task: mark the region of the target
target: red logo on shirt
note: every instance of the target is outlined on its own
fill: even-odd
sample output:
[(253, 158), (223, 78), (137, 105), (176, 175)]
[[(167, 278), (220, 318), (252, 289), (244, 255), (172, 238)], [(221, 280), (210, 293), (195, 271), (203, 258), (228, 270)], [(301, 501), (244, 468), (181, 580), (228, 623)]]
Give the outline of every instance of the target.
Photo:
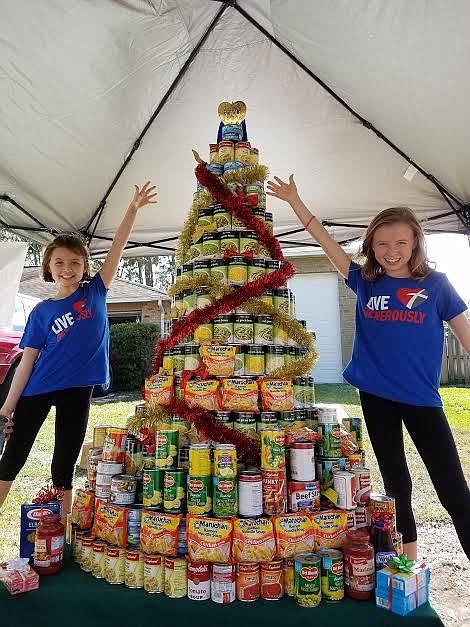
[(85, 306), (87, 299), (83, 299), (83, 300), (75, 302), (72, 306), (75, 312), (79, 314), (77, 319), (75, 320), (80, 320), (92, 318), (92, 313), (91, 309), (87, 309)]
[(427, 300), (428, 296), (426, 289), (414, 288), (401, 288), (397, 290), (396, 295), (400, 302), (404, 305), (409, 309), (412, 309), (421, 305)]

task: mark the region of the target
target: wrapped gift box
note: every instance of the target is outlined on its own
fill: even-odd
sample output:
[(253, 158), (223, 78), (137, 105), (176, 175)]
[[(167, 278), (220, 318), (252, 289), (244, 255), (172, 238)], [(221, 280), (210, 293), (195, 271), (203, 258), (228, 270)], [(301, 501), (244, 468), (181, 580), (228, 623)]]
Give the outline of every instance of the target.
[(393, 596), (397, 597), (406, 597), (418, 590), (429, 585), (430, 575), (429, 568), (424, 564), (412, 567), (411, 572), (404, 572), (392, 567), (387, 567), (377, 572), (376, 585), (377, 588), (387, 590), (392, 589)]
[(392, 591), (391, 595), (388, 588), (376, 588), (376, 604), (377, 606), (391, 611), (396, 614), (403, 616), (411, 612), (415, 609), (423, 604), (428, 600), (429, 590), (428, 584), (416, 590), (408, 596), (398, 596)]
[(14, 595), (19, 593), (26, 592), (39, 588), (39, 576), (34, 569), (29, 566), (27, 558), (15, 558), (7, 563), (0, 563), (0, 579), (10, 594)]

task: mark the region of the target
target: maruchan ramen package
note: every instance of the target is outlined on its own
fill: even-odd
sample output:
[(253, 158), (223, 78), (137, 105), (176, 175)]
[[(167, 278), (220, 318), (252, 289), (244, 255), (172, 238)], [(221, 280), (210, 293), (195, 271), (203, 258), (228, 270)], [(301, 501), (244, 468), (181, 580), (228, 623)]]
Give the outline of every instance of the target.
[(238, 378), (228, 378), (222, 380), (222, 409), (227, 411), (244, 412), (258, 412), (258, 382), (254, 380)]
[(207, 410), (215, 411), (220, 409), (219, 396), (218, 388), (220, 383), (216, 380), (208, 379), (202, 380), (188, 380), (184, 389), (184, 399), (190, 407), (200, 407)]
[(277, 549), (277, 556), (281, 558), (292, 558), (296, 553), (313, 552), (314, 546), (314, 539), (312, 522), (307, 514), (300, 514), (292, 513), (274, 517), (274, 526)]
[(78, 489), (75, 492), (71, 515), (71, 522), (78, 525), (81, 530), (85, 530), (90, 529), (93, 518), (94, 504), (94, 492)]
[(292, 381), (291, 379), (263, 379), (260, 383), (261, 398), (263, 411), (291, 411), (294, 407), (294, 403)]
[(237, 349), (237, 346), (219, 345), (213, 344), (215, 345), (202, 345), (200, 349), (201, 359), (208, 369), (208, 374), (214, 376), (229, 377), (233, 375), (235, 367), (235, 357)]
[(165, 514), (158, 512), (150, 511), (144, 508), (142, 512), (140, 539), (140, 546), (142, 551), (147, 554), (158, 554), (168, 556), (177, 556), (178, 536), (178, 529), (182, 515), (169, 514)]
[(174, 395), (174, 375), (154, 375), (145, 380), (144, 396), (146, 401), (160, 405), (167, 405), (171, 403)]
[(220, 519), (204, 517), (188, 514), (187, 519), (187, 536), (188, 552), (191, 560), (196, 562), (229, 563), (231, 558), (231, 549), (233, 524), (231, 519)]
[(236, 518), (234, 522), (233, 540), (232, 551), (233, 559), (238, 562), (250, 562), (254, 563), (271, 561), (275, 558), (276, 548), (272, 521), (266, 518), (242, 519)]
[(327, 548), (342, 549), (347, 530), (347, 511), (339, 509), (329, 509), (311, 515), (315, 541), (315, 550), (319, 548)]
[(99, 538), (111, 544), (121, 547), (126, 547), (127, 543), (127, 526), (128, 508), (115, 506), (109, 504), (97, 498), (96, 502), (94, 523), (92, 533), (93, 538)]

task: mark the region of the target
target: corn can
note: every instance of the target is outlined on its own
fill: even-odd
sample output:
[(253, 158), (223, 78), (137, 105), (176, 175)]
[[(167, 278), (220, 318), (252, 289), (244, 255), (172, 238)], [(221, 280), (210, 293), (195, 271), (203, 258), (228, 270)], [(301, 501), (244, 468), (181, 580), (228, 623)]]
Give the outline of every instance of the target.
[(321, 586), (321, 558), (313, 553), (299, 553), (294, 556), (294, 565), (295, 573), (294, 577), (295, 593), (295, 598), (298, 604), (304, 607), (315, 607), (319, 605), (322, 597)]
[(321, 559), (321, 584), (322, 598), (328, 602), (336, 602), (344, 599), (344, 570), (343, 555), (341, 551), (335, 549), (323, 548), (319, 548), (316, 553)]

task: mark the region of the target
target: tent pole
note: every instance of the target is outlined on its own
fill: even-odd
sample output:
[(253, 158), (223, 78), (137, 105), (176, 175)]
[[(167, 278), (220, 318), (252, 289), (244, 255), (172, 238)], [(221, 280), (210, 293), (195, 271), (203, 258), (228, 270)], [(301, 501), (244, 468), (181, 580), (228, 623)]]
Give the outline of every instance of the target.
[[(130, 152), (109, 187), (95, 212), (85, 228), (85, 232), (88, 236), (88, 244), (90, 244), (94, 236), (97, 227), (101, 218), (107, 199), (127, 166), (131, 160), (134, 154), (139, 148), (142, 140), (149, 129), (164, 106), (184, 76), (210, 34), (220, 19), (227, 8), (227, 4), (223, 4), (211, 22), (206, 31), (201, 38), (178, 73), (144, 128), (135, 142)], [(96, 219), (92, 232), (89, 235), (88, 231), (95, 220)]]
[[(29, 218), (41, 227), (42, 230), (52, 233), (55, 232), (49, 228), (41, 222), (30, 213), (23, 207), (13, 199), (6, 194), (2, 194), (4, 195), (0, 195), (0, 201), (8, 202), (18, 209)], [(24, 230), (34, 230), (27, 227), (23, 227)]]

